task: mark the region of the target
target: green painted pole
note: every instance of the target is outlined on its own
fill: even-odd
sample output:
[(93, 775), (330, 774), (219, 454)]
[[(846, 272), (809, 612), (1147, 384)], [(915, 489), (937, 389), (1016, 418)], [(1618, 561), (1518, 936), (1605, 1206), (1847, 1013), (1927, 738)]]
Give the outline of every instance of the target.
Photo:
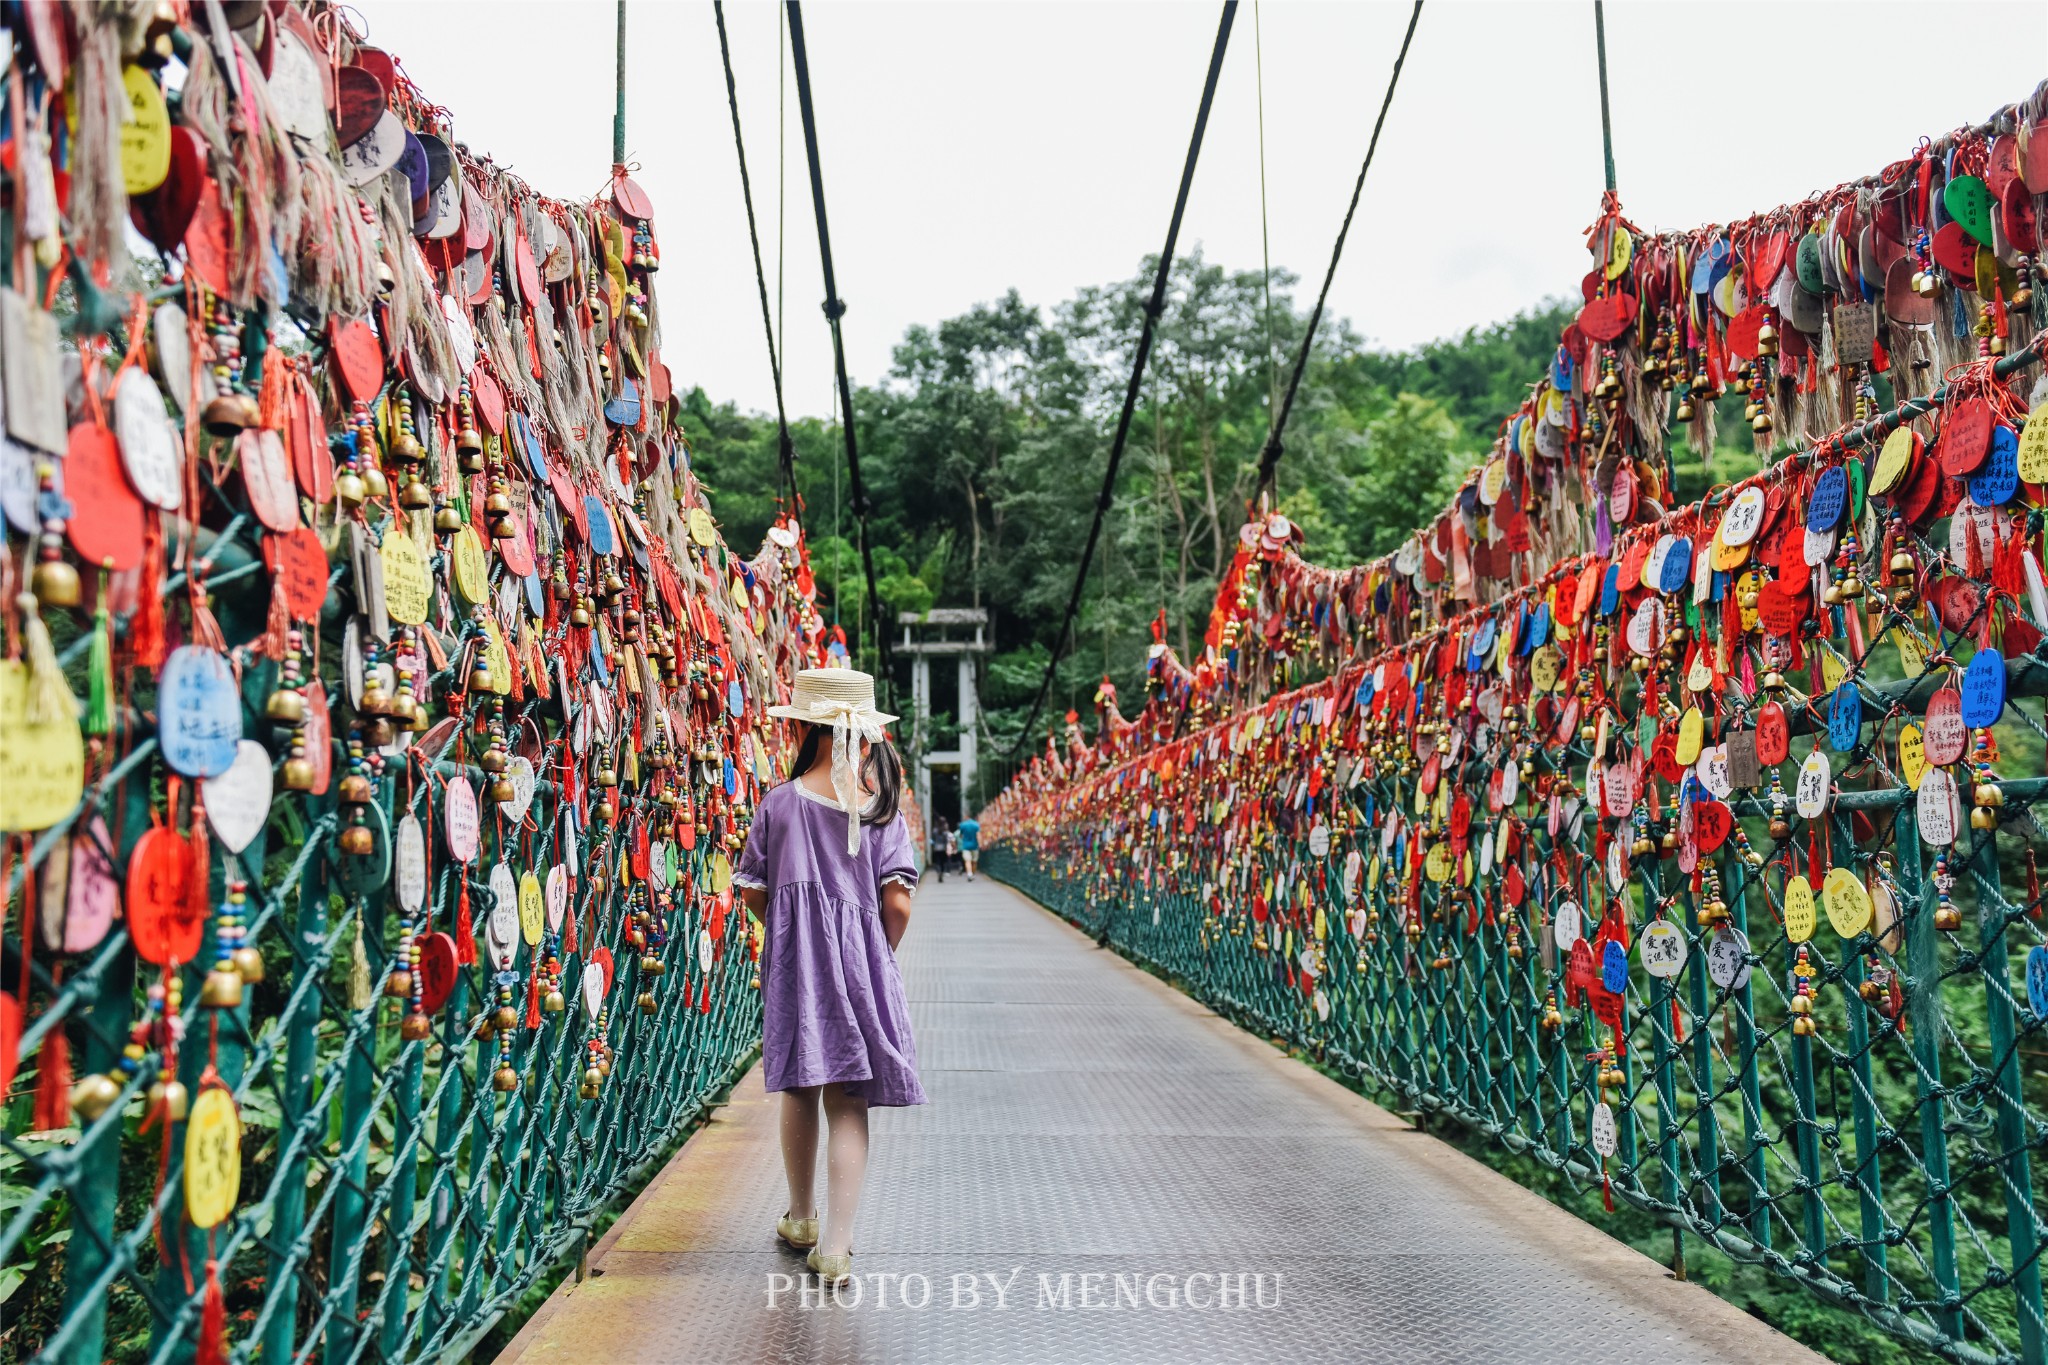
[(626, 108), (626, 0), (617, 0), (615, 75), (615, 95), (616, 99), (613, 126), (612, 160), (615, 167), (623, 167), (626, 159), (626, 139), (625, 132)]
[(1915, 806), (1902, 806), (1896, 828), (1896, 846), (1904, 889), (1917, 900), (1917, 906), (1907, 918), (1908, 1017), (1914, 1056), (1922, 1142), (1920, 1158), (1927, 1189), (1926, 1221), (1929, 1232), (1931, 1269), (1939, 1301), (1930, 1309), (1940, 1332), (1960, 1340), (1964, 1331), (1948, 1155), (1948, 1117), (1941, 1063), (1942, 1014), (1940, 944), (1933, 920), (1939, 902), (1932, 873), (1925, 870)]

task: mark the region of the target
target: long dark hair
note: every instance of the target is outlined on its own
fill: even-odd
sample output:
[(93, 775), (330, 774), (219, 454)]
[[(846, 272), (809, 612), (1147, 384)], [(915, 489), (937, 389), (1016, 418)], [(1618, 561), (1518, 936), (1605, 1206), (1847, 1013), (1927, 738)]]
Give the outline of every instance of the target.
[[(872, 787), (876, 793), (874, 803), (862, 812), (862, 824), (872, 826), (887, 825), (895, 820), (901, 803), (903, 770), (901, 760), (892, 743), (886, 738), (870, 745), (868, 755), (862, 767), (863, 785)], [(806, 723), (789, 776), (793, 781), (810, 770), (818, 761), (827, 727)], [(857, 737), (849, 736), (849, 742), (859, 743)]]

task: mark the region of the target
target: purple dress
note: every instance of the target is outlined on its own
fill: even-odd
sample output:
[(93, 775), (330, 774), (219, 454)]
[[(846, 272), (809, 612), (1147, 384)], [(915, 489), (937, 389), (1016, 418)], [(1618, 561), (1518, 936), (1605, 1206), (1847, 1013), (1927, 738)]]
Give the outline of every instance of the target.
[(884, 931), (879, 908), (881, 884), (892, 879), (914, 889), (918, 872), (905, 819), (863, 829), (860, 852), (846, 853), (847, 817), (837, 802), (810, 792), (794, 779), (769, 792), (760, 802), (733, 880), (735, 884), (768, 891), (760, 969), (763, 1022), (762, 1056), (766, 1090), (777, 1091), (837, 1082), (873, 1106), (910, 1106), (927, 1101), (917, 1075), (916, 1051), (899, 966)]

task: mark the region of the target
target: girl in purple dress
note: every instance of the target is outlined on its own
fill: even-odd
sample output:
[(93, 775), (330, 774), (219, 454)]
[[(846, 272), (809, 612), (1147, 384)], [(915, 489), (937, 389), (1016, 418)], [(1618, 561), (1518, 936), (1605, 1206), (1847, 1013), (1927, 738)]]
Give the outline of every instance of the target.
[[(763, 1008), (762, 1066), (767, 1090), (782, 1092), (781, 1143), (790, 1203), (776, 1230), (790, 1246), (808, 1250), (808, 1265), (835, 1285), (849, 1276), (851, 1235), (867, 1164), (867, 1107), (924, 1104), (907, 1005), (895, 951), (908, 925), (919, 868), (900, 806), (901, 764), (882, 727), (897, 718), (875, 710), (871, 676), (851, 669), (801, 670), (791, 705), (770, 707), (769, 714), (801, 722), (802, 737), (790, 780), (765, 795), (757, 810), (733, 882), (765, 931), (759, 970)], [(814, 1194), (821, 1102), (827, 1121), (827, 1196), (821, 1236)]]

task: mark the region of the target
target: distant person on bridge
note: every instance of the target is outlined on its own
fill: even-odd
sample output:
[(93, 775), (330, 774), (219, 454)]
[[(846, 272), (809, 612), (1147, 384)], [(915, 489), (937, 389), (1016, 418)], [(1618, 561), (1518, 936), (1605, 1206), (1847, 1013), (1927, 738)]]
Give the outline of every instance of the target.
[(937, 874), (937, 880), (943, 884), (948, 858), (948, 847), (953, 832), (944, 817), (939, 817), (931, 833), (930, 840), (930, 861)]
[(971, 813), (957, 825), (956, 831), (959, 848), (968, 882), (974, 881), (978, 862), (978, 822)]
[[(763, 1011), (762, 1065), (766, 1090), (784, 1092), (780, 1137), (790, 1203), (776, 1230), (790, 1246), (808, 1251), (807, 1264), (831, 1285), (849, 1279), (852, 1230), (868, 1162), (867, 1107), (924, 1104), (909, 1013), (895, 951), (907, 929), (918, 872), (915, 851), (901, 810), (902, 766), (882, 727), (897, 718), (875, 710), (872, 676), (840, 668), (802, 670), (790, 705), (769, 707), (769, 714), (800, 722), (803, 731), (789, 779), (761, 799), (733, 880), (765, 932), (759, 970)], [(826, 1204), (821, 1233), (814, 1191), (821, 1101), (829, 1125)]]

